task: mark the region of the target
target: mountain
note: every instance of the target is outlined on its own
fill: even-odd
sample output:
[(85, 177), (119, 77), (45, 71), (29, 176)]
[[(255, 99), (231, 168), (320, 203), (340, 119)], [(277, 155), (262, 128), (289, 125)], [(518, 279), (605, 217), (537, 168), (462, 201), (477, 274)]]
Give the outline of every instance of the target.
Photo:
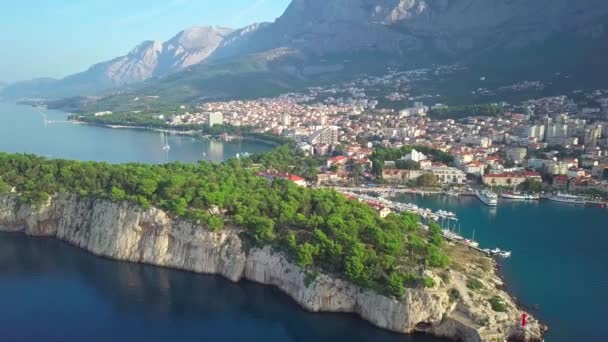
[(11, 85), (2, 91), (3, 97), (59, 97), (75, 95), (92, 95), (99, 92), (138, 83), (154, 77), (161, 77), (170, 73), (178, 71), (200, 62), (209, 56), (233, 30), (220, 27), (191, 27), (181, 32), (167, 42), (145, 41), (136, 47), (126, 55), (104, 62), (93, 65), (88, 70), (59, 80), (49, 78), (20, 82)]
[[(402, 68), (422, 66), (437, 63), (461, 63), (470, 66), (473, 72), (483, 72), (505, 82), (520, 81), (519, 77), (539, 77), (561, 72), (580, 74), (583, 84), (593, 78), (603, 82), (599, 74), (608, 69), (608, 61), (604, 58), (608, 44), (608, 1), (602, 0), (309, 0), (293, 0), (283, 15), (274, 22), (236, 31), (225, 39), (209, 58), (187, 70), (173, 74), (169, 77), (147, 83), (139, 89), (138, 93), (160, 95), (171, 101), (194, 101), (212, 97), (223, 98), (246, 96), (263, 96), (321, 82), (345, 79), (357, 74), (383, 72), (387, 67)], [(574, 76), (568, 81), (575, 82)]]
[[(381, 72), (388, 67), (403, 68), (441, 63), (463, 63), (488, 72), (499, 72), (504, 76), (527, 75), (539, 71), (588, 71), (597, 68), (608, 70), (604, 57), (607, 44), (608, 1), (601, 0), (293, 0), (285, 12), (273, 23), (256, 24), (237, 30), (210, 28), (188, 29), (166, 43), (145, 42), (126, 56), (94, 66), (85, 72), (54, 83), (38, 81), (33, 88), (27, 82), (25, 90), (46, 88), (46, 93), (80, 94), (97, 89), (107, 89), (129, 85), (133, 93), (160, 95), (171, 101), (196, 101), (209, 98), (244, 96), (262, 96), (311, 84), (351, 77), (356, 74)], [(23, 86), (8, 86), (3, 93), (23, 94)]]
[(600, 0), (367, 0), (293, 0), (283, 15), (272, 24), (259, 29), (246, 40), (235, 41), (215, 51), (214, 55), (225, 57), (265, 51), (280, 48), (286, 48), (294, 52), (318, 55), (358, 51), (382, 52), (412, 58), (414, 53), (428, 54), (429, 48), (435, 53), (451, 55), (499, 46), (522, 47), (545, 39), (558, 32), (583, 28), (608, 14), (608, 2)]

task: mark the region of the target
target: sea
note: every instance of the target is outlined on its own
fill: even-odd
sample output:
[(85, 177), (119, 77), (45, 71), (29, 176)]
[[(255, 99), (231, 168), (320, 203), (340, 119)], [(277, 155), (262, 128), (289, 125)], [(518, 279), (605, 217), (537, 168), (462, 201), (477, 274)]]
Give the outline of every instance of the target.
[[(144, 265), (118, 262), (97, 257), (54, 239), (28, 237), (21, 234), (0, 233), (0, 341), (38, 342), (125, 341), (241, 341), (256, 342), (336, 341), (437, 342), (445, 340), (423, 335), (404, 336), (379, 329), (353, 315), (339, 314), (313, 314), (302, 309), (292, 300), (277, 289), (248, 282), (233, 283), (221, 277), (198, 274)], [(0, 103), (0, 152), (31, 153), (53, 158), (103, 161), (113, 163), (137, 162), (162, 163), (169, 161), (196, 162), (200, 160), (221, 161), (239, 154), (265, 152), (273, 149), (272, 145), (251, 141), (226, 142), (195, 139), (189, 136), (169, 135), (165, 138), (163, 133), (131, 129), (114, 129), (91, 125), (68, 123), (66, 113), (4, 103)], [(166, 140), (171, 147), (168, 153), (162, 149)]]
[(608, 209), (545, 201), (522, 202), (500, 198), (498, 208), (485, 207), (476, 197), (465, 197), (401, 195), (396, 200), (435, 210), (440, 209), (455, 212), (460, 222), (451, 222), (450, 228), (461, 231), (461, 235), (479, 242), (481, 248), (498, 248), (512, 251), (511, 258), (499, 260), (500, 271), (508, 289), (528, 310), (550, 327), (545, 341), (608, 341)]
[[(112, 261), (96, 257), (64, 243), (50, 239), (29, 237), (19, 234), (0, 233), (0, 341), (266, 341), (375, 341), (438, 342), (446, 340), (424, 335), (400, 335), (377, 329), (353, 315), (307, 313), (277, 289), (246, 282), (232, 283), (220, 277), (202, 275), (150, 266)], [(535, 315), (550, 326), (546, 341), (608, 341), (608, 248), (608, 210), (548, 202), (518, 202), (501, 200), (497, 208), (488, 208), (473, 197), (455, 197), (403, 195), (398, 200), (434, 209), (448, 210), (456, 213), (460, 224), (453, 227), (469, 238), (474, 236), (483, 248), (499, 248), (512, 251), (512, 258), (500, 261), (500, 270), (511, 293)], [(240, 153), (268, 152), (273, 146), (255, 142), (220, 142), (200, 140), (190, 137), (129, 129), (114, 129), (66, 122), (66, 113), (0, 103), (0, 152), (32, 153), (54, 158), (106, 161), (112, 163), (136, 162), (159, 163), (170, 161), (195, 162), (199, 160), (220, 161)], [(166, 138), (171, 148), (168, 153), (162, 149)]]

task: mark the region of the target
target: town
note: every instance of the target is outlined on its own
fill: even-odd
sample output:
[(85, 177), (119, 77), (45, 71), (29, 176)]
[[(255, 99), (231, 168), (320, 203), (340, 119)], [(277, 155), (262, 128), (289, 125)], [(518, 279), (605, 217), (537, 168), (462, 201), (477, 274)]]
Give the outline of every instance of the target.
[[(303, 155), (324, 158), (313, 176), (305, 177), (308, 185), (327, 186), (389, 185), (395, 187), (457, 189), (483, 186), (503, 191), (546, 192), (571, 192), (605, 200), (608, 189), (608, 90), (574, 91), (568, 95), (538, 98), (514, 104), (503, 102), (465, 106), (448, 106), (434, 101), (441, 95), (416, 93), (416, 82), (460, 70), (458, 66), (444, 66), (436, 68), (405, 71), (390, 71), (384, 76), (369, 76), (336, 85), (310, 88), (300, 93), (288, 93), (272, 98), (209, 102), (193, 106), (181, 106), (178, 114), (155, 114), (154, 119), (166, 122), (169, 127), (252, 127), (255, 132), (275, 135), (294, 141), (297, 149)], [(541, 82), (525, 81), (511, 86), (498, 88), (517, 91), (542, 88)], [(94, 116), (111, 116), (113, 112), (99, 112)]]

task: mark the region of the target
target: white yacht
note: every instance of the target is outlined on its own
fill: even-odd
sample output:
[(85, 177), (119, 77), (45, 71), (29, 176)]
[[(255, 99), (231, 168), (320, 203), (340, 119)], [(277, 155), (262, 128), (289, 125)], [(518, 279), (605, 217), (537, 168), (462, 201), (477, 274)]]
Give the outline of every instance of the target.
[(585, 198), (578, 196), (560, 193), (556, 193), (558, 194), (550, 196), (547, 198), (552, 201), (565, 203), (576, 204), (584, 204), (586, 203)]
[(167, 133), (163, 133), (164, 146), (163, 144), (162, 148), (163, 150), (168, 152), (171, 148), (172, 147), (168, 144), (168, 140), (166, 134)]
[(476, 190), (475, 194), (478, 199), (483, 203), (489, 206), (497, 206), (498, 204), (498, 196), (493, 192), (489, 190), (485, 189), (480, 191)]

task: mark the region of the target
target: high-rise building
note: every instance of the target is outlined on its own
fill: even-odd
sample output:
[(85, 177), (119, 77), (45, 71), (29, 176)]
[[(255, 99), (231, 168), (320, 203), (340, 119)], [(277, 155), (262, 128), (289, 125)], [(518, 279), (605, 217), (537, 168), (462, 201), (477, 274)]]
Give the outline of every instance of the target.
[(216, 125), (222, 125), (223, 123), (223, 114), (220, 112), (207, 112), (205, 114), (207, 125), (208, 127), (212, 127)]
[(507, 159), (512, 161), (516, 163), (520, 163), (524, 160), (527, 155), (527, 150), (526, 148), (518, 147), (514, 147), (516, 148), (511, 148), (507, 149), (506, 154)]
[(284, 114), (282, 117), (282, 125), (285, 127), (290, 127), (291, 125), (291, 116), (288, 114)]
[(596, 125), (594, 126), (586, 129), (584, 133), (584, 144), (588, 147), (595, 147), (598, 145), (598, 141), (600, 138), (602, 134), (602, 126), (600, 125)]
[(545, 126), (543, 125), (532, 125), (528, 127), (527, 132), (527, 137), (530, 138), (534, 138), (540, 141), (544, 140), (545, 134)]
[(339, 135), (337, 127), (326, 127), (328, 128), (323, 128), (313, 133), (309, 138), (310, 143), (313, 145), (322, 144), (333, 145), (337, 145), (339, 140)]

